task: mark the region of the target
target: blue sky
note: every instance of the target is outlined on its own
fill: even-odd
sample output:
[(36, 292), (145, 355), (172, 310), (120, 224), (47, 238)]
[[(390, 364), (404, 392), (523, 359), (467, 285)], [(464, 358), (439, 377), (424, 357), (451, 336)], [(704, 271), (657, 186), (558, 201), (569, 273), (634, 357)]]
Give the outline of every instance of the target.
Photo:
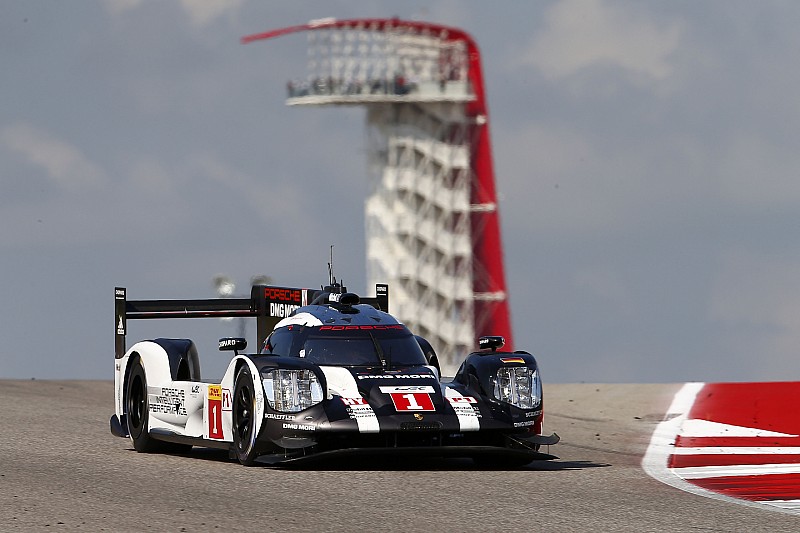
[[(112, 378), (112, 288), (124, 284), (131, 298), (213, 297), (212, 276), (224, 272), (245, 288), (252, 275), (267, 274), (280, 284), (314, 286), (326, 280), (329, 244), (335, 244), (336, 271), (354, 291), (365, 292), (363, 202), (367, 179), (363, 109), (285, 107), (285, 81), (305, 72), (305, 35), (241, 46), (240, 36), (321, 18), (398, 17), (459, 26), (473, 35), (482, 51), (516, 346), (536, 353), (548, 382), (649, 382), (795, 379), (800, 339), (800, 150), (800, 67), (800, 4), (793, 2), (563, 0), (495, 5), (482, 2), (351, 2), (301, 3), (205, 0), (162, 2), (139, 0), (79, 1), (10, 0), (0, 3), (0, 275), (0, 378)], [(133, 323), (130, 339), (165, 335), (196, 338), (207, 378), (220, 375), (228, 356), (216, 353), (216, 338), (236, 332), (231, 322)]]

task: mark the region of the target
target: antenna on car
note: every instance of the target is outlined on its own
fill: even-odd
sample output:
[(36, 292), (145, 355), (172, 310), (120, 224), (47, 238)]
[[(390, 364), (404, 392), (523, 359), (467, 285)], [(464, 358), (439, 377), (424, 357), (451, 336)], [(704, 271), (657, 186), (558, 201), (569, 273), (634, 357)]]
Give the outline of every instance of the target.
[(330, 261), (328, 262), (329, 276), (329, 285), (333, 286), (336, 282), (335, 276), (333, 274), (333, 249), (334, 245), (330, 245)]

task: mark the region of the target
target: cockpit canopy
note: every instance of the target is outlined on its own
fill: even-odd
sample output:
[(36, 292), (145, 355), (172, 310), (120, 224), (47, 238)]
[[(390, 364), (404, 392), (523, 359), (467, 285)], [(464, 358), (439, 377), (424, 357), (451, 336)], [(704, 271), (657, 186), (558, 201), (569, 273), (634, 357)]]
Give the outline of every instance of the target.
[(290, 325), (276, 329), (266, 340), (261, 353), (290, 357), (299, 357), (319, 365), (332, 366), (360, 366), (389, 368), (427, 365), (426, 359), (416, 339), (403, 324), (387, 324), (383, 325), (330, 325), (314, 326)]

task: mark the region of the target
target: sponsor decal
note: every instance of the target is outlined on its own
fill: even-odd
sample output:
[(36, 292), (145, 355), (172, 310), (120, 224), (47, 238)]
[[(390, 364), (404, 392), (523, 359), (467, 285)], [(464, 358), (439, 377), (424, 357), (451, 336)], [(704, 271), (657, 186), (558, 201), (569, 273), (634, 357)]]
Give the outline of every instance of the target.
[(511, 358), (501, 358), (501, 362), (507, 364), (514, 363), (525, 364), (525, 360), (523, 358), (517, 357), (513, 357)]
[(256, 412), (263, 412), (263, 407), (264, 399), (263, 394), (256, 394), (255, 397), (256, 408)]
[(380, 429), (379, 423), (374, 411), (367, 401), (359, 394), (357, 383), (349, 369), (341, 367), (321, 367), (327, 379), (329, 390), (340, 399), (345, 408), (349, 418), (356, 422), (359, 433), (378, 433)]
[(447, 398), (451, 405), (476, 404), (478, 402), (474, 397), (468, 396), (458, 396), (456, 397), (449, 397)]
[(348, 413), (351, 419), (376, 418), (374, 413), (369, 405), (354, 405), (352, 406), (348, 406)]
[(302, 424), (290, 423), (284, 422), (282, 425), (283, 429), (287, 429), (305, 431), (314, 431), (316, 427), (312, 425)]
[(345, 331), (368, 330), (406, 330), (405, 326), (401, 324), (388, 324), (386, 325), (351, 325), (321, 326), (319, 331)]
[(266, 419), (285, 420), (292, 420), (294, 419), (293, 415), (284, 414), (272, 413), (265, 413), (265, 415), (264, 415)]
[(222, 399), (221, 397), (222, 405), (222, 411), (232, 411), (232, 397), (231, 390), (223, 388), (222, 391)]
[(428, 386), (393, 386), (385, 387), (381, 386), (379, 390), (383, 393), (389, 394), (393, 402), (395, 409), (399, 412), (404, 412), (411, 411), (415, 412), (424, 411), (436, 411), (430, 394), (434, 392), (432, 387)]
[(434, 391), (433, 386), (409, 385), (404, 386), (379, 386), (380, 392), (389, 394), (394, 393), (407, 393), (411, 392), (418, 393), (433, 393)]
[(445, 387), (444, 394), (458, 419), (461, 431), (477, 431), (481, 428), (479, 420), (482, 416), (476, 398), (471, 396), (464, 396), (456, 390), (449, 387)]
[(301, 294), (301, 290), (297, 289), (289, 289), (277, 287), (265, 287), (264, 294), (265, 299), (269, 300), (273, 300), (281, 302), (300, 302), (302, 299)]
[(538, 416), (542, 414), (542, 412), (541, 410), (537, 410), (535, 411), (529, 411), (525, 413), (525, 416), (531, 418), (529, 417), (534, 417)]
[(341, 400), (346, 406), (359, 405), (367, 405), (367, 403), (366, 399), (362, 398), (363, 397), (352, 398), (346, 398), (342, 397)]
[(151, 413), (162, 414), (183, 415), (187, 415), (185, 404), (185, 391), (180, 389), (163, 387), (158, 394), (149, 396), (149, 409)]
[(339, 398), (345, 406), (349, 417), (357, 422), (359, 428), (359, 432), (366, 433), (375, 433), (379, 431), (379, 427), (376, 415), (364, 397), (354, 397), (350, 398), (344, 397)]
[(217, 400), (221, 401), (221, 385), (208, 385), (208, 400)]
[(222, 422), (222, 389), (220, 385), (208, 385), (207, 398), (208, 428), (209, 439), (223, 439)]
[(469, 419), (481, 418), (482, 416), (479, 409), (476, 405), (454, 402), (451, 401), (451, 405), (455, 413), (459, 418), (460, 422), (462, 417)]
[(125, 327), (123, 318), (120, 314), (118, 317), (117, 326), (117, 334), (120, 335), (125, 335)]
[(279, 303), (270, 303), (269, 308), (269, 316), (276, 317), (284, 318), (290, 316), (294, 311), (300, 307), (299, 305)]
[(529, 421), (516, 422), (512, 425), (515, 427), (525, 427), (532, 426), (536, 424), (536, 421), (531, 420)]
[(432, 374), (382, 374), (378, 375), (359, 375), (357, 376), (359, 380), (368, 379), (416, 379), (431, 378), (435, 379), (435, 376)]

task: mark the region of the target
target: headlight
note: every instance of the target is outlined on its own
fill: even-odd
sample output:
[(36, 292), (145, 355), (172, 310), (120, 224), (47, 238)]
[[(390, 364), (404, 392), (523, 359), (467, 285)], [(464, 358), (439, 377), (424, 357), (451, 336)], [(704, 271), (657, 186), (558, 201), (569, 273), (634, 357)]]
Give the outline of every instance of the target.
[(499, 401), (511, 404), (523, 409), (533, 409), (541, 402), (542, 394), (541, 383), (537, 370), (526, 367), (503, 367), (499, 368), (493, 380), (494, 384), (494, 397)]
[(323, 397), (322, 387), (316, 375), (313, 371), (305, 369), (295, 370), (278, 369), (268, 372), (262, 381), (264, 391), (267, 399), (272, 407), (276, 410), (284, 412), (298, 412), (308, 408), (322, 401)]

